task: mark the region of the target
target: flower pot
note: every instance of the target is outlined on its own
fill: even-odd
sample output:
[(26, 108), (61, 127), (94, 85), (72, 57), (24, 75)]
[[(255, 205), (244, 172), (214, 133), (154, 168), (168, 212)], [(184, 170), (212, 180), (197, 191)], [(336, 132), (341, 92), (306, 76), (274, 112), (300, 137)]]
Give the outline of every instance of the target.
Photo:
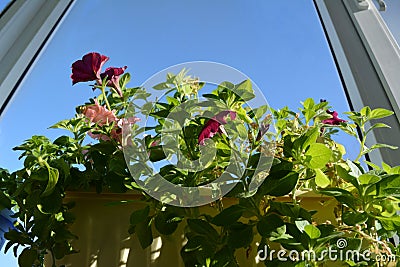
[[(154, 236), (153, 244), (148, 249), (142, 249), (136, 236), (128, 234), (129, 221), (132, 211), (144, 208), (143, 204), (139, 202), (140, 195), (136, 193), (130, 194), (121, 194), (105, 193), (99, 194), (92, 192), (68, 192), (66, 201), (75, 201), (76, 205), (72, 210), (76, 216), (76, 220), (70, 230), (80, 238), (74, 242), (74, 247), (81, 252), (67, 256), (61, 260), (57, 261), (57, 266), (88, 267), (163, 267), (170, 266), (183, 267), (184, 265), (181, 259), (180, 251), (185, 242), (183, 233), (185, 225), (181, 223), (176, 232), (169, 236)], [(332, 198), (315, 194), (310, 193), (301, 193), (298, 197), (301, 201), (301, 206), (305, 208), (319, 211), (313, 216), (319, 224), (328, 220), (335, 222), (335, 217), (333, 211), (337, 204)], [(265, 266), (262, 262), (256, 259), (257, 253), (257, 243), (260, 239), (256, 237), (251, 250), (239, 249), (236, 255), (240, 266)], [(207, 213), (213, 216), (217, 213), (216, 209), (210, 206), (200, 207), (200, 213)], [(227, 198), (223, 200), (225, 207), (237, 203), (237, 199)], [(44, 263), (46, 267), (52, 266), (51, 257), (47, 256)], [(278, 197), (277, 201), (288, 202), (292, 200), (288, 197)], [(112, 203), (126, 199), (127, 203), (114, 205)]]
[[(140, 195), (136, 193), (134, 194), (121, 194), (105, 193), (99, 194), (92, 192), (67, 192), (66, 201), (73, 201), (77, 204), (72, 210), (76, 216), (76, 220), (71, 229), (72, 232), (80, 238), (74, 242), (74, 247), (80, 252), (65, 257), (61, 260), (57, 261), (57, 266), (63, 265), (68, 266), (108, 267), (119, 266), (117, 267), (140, 266), (175, 266), (179, 267), (184, 265), (180, 259), (180, 249), (182, 245), (183, 239), (178, 232), (170, 236), (155, 236), (153, 243), (149, 248), (143, 250), (139, 242), (135, 236), (128, 233), (130, 218), (132, 211), (143, 208), (143, 204), (138, 202)], [(45, 260), (45, 266), (51, 266), (52, 262), (51, 257), (47, 256)], [(128, 203), (112, 205), (111, 204), (123, 200)]]

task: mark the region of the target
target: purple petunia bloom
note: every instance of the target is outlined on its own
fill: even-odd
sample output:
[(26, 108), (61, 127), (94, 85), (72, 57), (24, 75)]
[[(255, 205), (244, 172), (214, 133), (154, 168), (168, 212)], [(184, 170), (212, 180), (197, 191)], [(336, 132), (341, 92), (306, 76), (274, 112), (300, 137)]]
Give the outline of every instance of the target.
[(128, 66), (125, 66), (121, 68), (111, 67), (107, 68), (104, 72), (100, 74), (101, 79), (104, 79), (106, 76), (108, 81), (107, 84), (107, 85), (115, 89), (118, 94), (122, 97), (123, 96), (122, 93), (119, 83), (119, 76), (122, 75), (127, 67)]
[(75, 84), (79, 82), (84, 82), (98, 80), (100, 79), (100, 75), (101, 69), (104, 64), (109, 58), (109, 57), (100, 54), (95, 52), (91, 52), (83, 56), (81, 60), (75, 61), (72, 65), (72, 73), (71, 75), (72, 83)]
[(345, 122), (347, 121), (339, 118), (338, 117), (338, 113), (335, 111), (331, 111), (327, 110), (327, 113), (333, 116), (331, 117), (333, 118), (327, 119), (322, 121), (322, 123), (332, 125), (338, 125), (343, 122)]
[(205, 124), (198, 137), (198, 142), (201, 146), (205, 144), (205, 140), (211, 138), (217, 133), (223, 133), (221, 126), (227, 124), (226, 117), (229, 115), (232, 121), (236, 118), (236, 112), (232, 111), (223, 111), (208, 120), (206, 124)]

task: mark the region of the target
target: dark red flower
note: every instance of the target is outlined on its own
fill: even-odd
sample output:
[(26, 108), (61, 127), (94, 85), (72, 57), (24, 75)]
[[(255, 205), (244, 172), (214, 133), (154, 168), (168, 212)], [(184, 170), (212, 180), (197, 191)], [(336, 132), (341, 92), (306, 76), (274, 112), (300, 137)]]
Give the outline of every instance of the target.
[(347, 121), (339, 118), (338, 117), (338, 113), (335, 111), (331, 111), (327, 110), (327, 113), (333, 116), (331, 117), (333, 118), (327, 119), (322, 121), (322, 123), (332, 125), (338, 125), (343, 122), (345, 122)]
[(107, 84), (107, 85), (115, 89), (118, 94), (122, 97), (123, 96), (122, 93), (121, 89), (119, 85), (119, 76), (122, 75), (127, 67), (128, 66), (125, 66), (121, 68), (110, 67), (105, 70), (106, 71), (100, 74), (101, 79), (104, 79), (106, 76), (108, 81)]
[(198, 142), (201, 146), (205, 144), (205, 139), (211, 138), (217, 133), (223, 133), (221, 126), (227, 123), (226, 118), (229, 115), (232, 121), (236, 118), (236, 112), (232, 111), (222, 111), (215, 116), (209, 119), (206, 124), (205, 124), (198, 137)]
[(83, 82), (92, 81), (100, 79), (100, 75), (101, 69), (104, 64), (109, 58), (109, 57), (100, 54), (95, 52), (91, 52), (83, 56), (81, 60), (75, 61), (72, 65), (72, 72), (71, 77), (73, 85), (74, 84), (79, 82)]

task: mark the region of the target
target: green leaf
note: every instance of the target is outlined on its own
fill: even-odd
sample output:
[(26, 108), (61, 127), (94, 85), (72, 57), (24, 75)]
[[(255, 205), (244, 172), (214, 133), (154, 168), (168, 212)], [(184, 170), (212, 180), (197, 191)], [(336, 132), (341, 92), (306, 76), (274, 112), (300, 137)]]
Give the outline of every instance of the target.
[(2, 192), (4, 191), (0, 191), (0, 211), (6, 208), (7, 209), (11, 209), (12, 205), (11, 200)]
[(380, 191), (379, 195), (400, 195), (399, 193), (400, 191), (400, 175), (398, 174), (394, 174), (392, 175), (388, 175), (383, 178), (377, 185), (377, 188), (378, 186)]
[(166, 158), (166, 156), (163, 149), (163, 146), (153, 146), (155, 147), (150, 147), (149, 150), (150, 155), (149, 156), (150, 161), (155, 162), (160, 161)]
[(245, 140), (248, 136), (248, 132), (246, 128), (243, 124), (240, 124), (236, 125), (237, 132), (238, 132), (240, 137), (243, 141), (243, 139)]
[(166, 98), (169, 104), (171, 104), (175, 106), (178, 106), (180, 103), (178, 99), (168, 96)]
[(293, 203), (289, 203), (279, 202), (274, 201), (270, 203), (271, 207), (271, 212), (273, 211), (277, 212), (283, 216), (287, 216), (296, 220), (299, 219), (304, 219), (310, 222), (312, 221), (312, 212), (307, 210), (303, 208), (298, 205), (294, 205)]
[(227, 81), (223, 81), (225, 82), (222, 82), (219, 84), (217, 89), (220, 91), (226, 90), (227, 88), (230, 92), (231, 91), (234, 89), (235, 85), (232, 83)]
[(363, 150), (363, 154), (369, 153), (370, 152), (375, 149), (383, 148), (387, 148), (392, 149), (394, 150), (398, 148), (397, 146), (394, 146), (386, 144), (375, 144), (370, 147), (370, 148), (365, 150), (364, 152)]
[(163, 82), (158, 84), (154, 86), (153, 85), (153, 89), (158, 90), (162, 90), (170, 88), (170, 86), (167, 82)]
[(313, 110), (306, 110), (304, 111), (303, 111), (306, 121), (307, 125), (311, 119), (316, 115), (316, 112)]
[(199, 219), (188, 219), (187, 222), (190, 229), (197, 234), (207, 236), (207, 237), (215, 240), (216, 242), (216, 239), (219, 235), (217, 231), (206, 221)]
[(268, 111), (268, 105), (263, 105), (259, 107), (252, 110), (254, 114), (255, 118), (260, 119), (261, 119), (264, 114)]
[(319, 134), (319, 129), (316, 127), (312, 127), (314, 128), (310, 128), (308, 131), (304, 133), (298, 138), (293, 142), (293, 150), (294, 150), (299, 154), (303, 152), (308, 146), (316, 142), (317, 139), (320, 133)]
[(77, 253), (74, 250), (73, 251), (69, 242), (64, 240), (65, 241), (58, 242), (55, 244), (53, 249), (55, 258), (58, 260), (62, 259), (65, 256), (73, 253)]
[(360, 203), (359, 199), (354, 197), (349, 191), (339, 188), (325, 188), (327, 189), (323, 189), (319, 190), (319, 192), (325, 195), (332, 196), (336, 198), (339, 202), (346, 205), (351, 208), (356, 209), (357, 207)]
[(384, 123), (377, 123), (375, 124), (369, 128), (366, 132), (366, 134), (367, 134), (374, 129), (379, 128), (391, 128), (390, 126)]
[(378, 176), (373, 174), (369, 174), (367, 173), (359, 176), (358, 179), (360, 183), (360, 184), (365, 185), (371, 185), (376, 183), (380, 181), (382, 179)]
[(48, 128), (59, 129), (64, 129), (69, 130), (70, 128), (68, 127), (70, 120), (62, 120), (51, 126)]
[(354, 186), (358, 188), (359, 186), (358, 182), (356, 177), (350, 174), (349, 171), (344, 167), (348, 167), (346, 165), (341, 163), (336, 165), (336, 169), (338, 176), (347, 182), (349, 182), (353, 184)]
[(312, 98), (308, 98), (304, 101), (303, 105), (305, 109), (313, 109), (313, 108), (315, 104), (314, 100)]
[(368, 118), (370, 117), (371, 112), (371, 108), (368, 106), (363, 107), (360, 111), (360, 114), (365, 117)]
[(58, 137), (56, 140), (55, 139), (53, 143), (57, 145), (64, 146), (68, 145), (66, 144), (74, 143), (74, 139), (68, 136), (64, 136), (66, 135)]
[(32, 267), (37, 259), (38, 259), (38, 251), (30, 248), (25, 248), (21, 253), (18, 258), (18, 261), (19, 267)]
[(59, 172), (58, 169), (48, 166), (48, 171), (49, 177), (47, 185), (43, 193), (42, 192), (42, 196), (46, 196), (51, 194), (53, 191), (58, 181), (59, 176)]
[(379, 108), (372, 110), (370, 115), (370, 119), (379, 119), (390, 116), (393, 114), (393, 111), (388, 110), (383, 108)]
[[(181, 251), (183, 259), (185, 262), (187, 256), (193, 260), (196, 260), (196, 262), (204, 262), (208, 259), (206, 258), (210, 258), (214, 255), (217, 244), (205, 236), (192, 235), (191, 233), (187, 233), (189, 234), (186, 236), (188, 240), (186, 244), (182, 249)], [(192, 264), (191, 264), (187, 266), (196, 266)], [(205, 266), (203, 263), (201, 266)]]
[[(279, 159), (274, 158), (273, 164), (271, 167), (270, 172), (271, 174), (278, 171), (286, 171), (290, 172), (293, 168), (293, 163), (289, 161), (282, 159), (277, 160)], [(256, 166), (254, 163), (252, 166)]]
[(343, 222), (350, 226), (353, 226), (357, 224), (361, 224), (366, 222), (368, 218), (368, 215), (365, 213), (359, 212), (345, 211), (342, 216)]
[(295, 223), (296, 226), (299, 231), (302, 232), (304, 231), (304, 228), (305, 226), (310, 224), (309, 221), (305, 220), (296, 220)]
[(138, 238), (142, 248), (144, 249), (151, 245), (153, 241), (152, 231), (151, 226), (151, 217), (147, 217), (145, 220), (137, 224), (135, 228), (135, 232)]
[(370, 168), (374, 170), (379, 171), (381, 170), (380, 166), (378, 166), (378, 165), (368, 161), (365, 161), (365, 162)]
[(126, 163), (123, 157), (121, 156), (119, 157), (115, 156), (111, 158), (109, 162), (109, 172), (114, 174), (115, 173), (121, 176), (125, 176), (126, 174)]
[(382, 162), (382, 169), (389, 174), (393, 174), (390, 172), (392, 171), (392, 167), (384, 162)]
[[(203, 94), (202, 96), (206, 98), (211, 99), (220, 100), (219, 96), (214, 94)], [(213, 100), (212, 102), (214, 102)]]
[(216, 148), (219, 149), (226, 151), (227, 151), (228, 154), (231, 149), (231, 147), (227, 144), (223, 142), (219, 142), (216, 144)]
[(54, 214), (58, 213), (61, 209), (62, 205), (62, 200), (63, 200), (62, 196), (59, 192), (59, 190), (54, 190), (53, 193), (40, 199), (40, 204), (37, 205), (38, 209), (43, 213), (52, 214)]
[(385, 230), (390, 231), (399, 231), (400, 227), (400, 216), (396, 215), (391, 217), (376, 216), (375, 218), (379, 220)]
[[(236, 109), (236, 112), (239, 118), (243, 120), (243, 121), (247, 123), (251, 123), (254, 121), (251, 118), (248, 114), (248, 112), (242, 107), (240, 107)], [(246, 138), (247, 136), (247, 129), (246, 131)], [(243, 126), (245, 125), (243, 124), (239, 124)], [(237, 122), (236, 124), (238, 124)]]
[(155, 218), (155, 226), (158, 232), (165, 235), (169, 235), (173, 233), (177, 228), (179, 224), (182, 220), (182, 218), (173, 213), (165, 211), (158, 213), (156, 217)]
[(233, 91), (241, 97), (244, 101), (248, 101), (254, 98), (255, 96), (252, 87), (251, 81), (250, 80), (246, 80), (236, 85)]
[(331, 181), (330, 180), (321, 169), (315, 169), (316, 174), (315, 181), (317, 186), (324, 188), (330, 185)]
[(145, 221), (148, 216), (150, 211), (150, 207), (148, 206), (147, 206), (144, 208), (139, 210), (133, 211), (130, 217), (130, 223), (131, 225), (135, 225), (144, 221)]
[(310, 168), (315, 169), (320, 169), (324, 167), (325, 167), (326, 163), (328, 163), (331, 157), (332, 153), (332, 152), (329, 148), (322, 144), (318, 143), (314, 143), (309, 146), (309, 147), (305, 154), (307, 158), (306, 157), (307, 162), (306, 163)]
[(125, 88), (126, 86), (129, 82), (131, 78), (130, 74), (129, 73), (125, 73), (121, 76), (120, 76), (119, 80), (119, 84), (120, 88)]
[(273, 173), (272, 173), (266, 178), (264, 182), (261, 186), (260, 189), (262, 193), (266, 195), (277, 196), (283, 196), (291, 192), (295, 187), (297, 183), (299, 176), (298, 172), (278, 171)]
[(270, 241), (275, 242), (273, 241), (285, 240), (293, 238), (290, 234), (286, 234), (286, 225), (284, 225), (275, 229), (277, 230), (271, 233)]
[(302, 111), (303, 114), (306, 120), (307, 125), (311, 119), (317, 114), (315, 110), (315, 103), (313, 99), (311, 98), (309, 98), (305, 100), (303, 104), (304, 108)]
[(220, 226), (227, 226), (232, 224), (236, 222), (242, 215), (245, 210), (245, 208), (239, 205), (233, 205), (223, 210), (213, 218), (211, 222), (215, 225)]
[(234, 248), (248, 247), (251, 243), (253, 239), (254, 235), (253, 230), (253, 226), (238, 222), (229, 227), (228, 242), (229, 245)]
[(285, 225), (281, 217), (275, 214), (268, 214), (270, 215), (263, 216), (257, 225), (257, 229), (260, 235), (264, 237), (270, 237), (273, 232), (278, 232), (278, 228), (283, 226)]
[(315, 226), (311, 224), (304, 226), (304, 232), (312, 239), (316, 239), (320, 237), (321, 235), (321, 233), (319, 229)]
[(222, 266), (229, 267), (239, 267), (237, 263), (237, 261), (234, 254), (234, 250), (227, 245), (223, 247), (223, 248), (216, 252), (213, 258), (213, 262), (211, 264), (206, 266), (224, 267)]

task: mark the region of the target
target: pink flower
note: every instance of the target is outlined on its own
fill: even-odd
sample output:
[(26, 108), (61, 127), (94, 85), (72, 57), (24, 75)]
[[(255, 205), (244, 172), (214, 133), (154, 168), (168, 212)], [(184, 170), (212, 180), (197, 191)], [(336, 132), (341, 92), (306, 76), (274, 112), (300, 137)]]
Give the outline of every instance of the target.
[(119, 119), (118, 123), (116, 124), (121, 128), (122, 128), (127, 125), (131, 126), (132, 125), (141, 120), (139, 119), (141, 118), (135, 117), (128, 117), (130, 118), (125, 118)]
[(127, 67), (128, 66), (125, 66), (121, 68), (110, 67), (105, 70), (106, 71), (100, 74), (101, 79), (104, 79), (106, 76), (108, 81), (107, 84), (107, 85), (115, 89), (118, 94), (122, 97), (123, 96), (122, 93), (119, 83), (119, 76), (122, 75)]
[(322, 121), (322, 123), (332, 125), (340, 125), (340, 123), (345, 122), (347, 121), (339, 118), (338, 117), (338, 113), (335, 111), (331, 111), (327, 110), (327, 113), (333, 116), (331, 117), (333, 118), (327, 119)]
[[(88, 118), (90, 122), (99, 125), (97, 126), (109, 125), (114, 122), (114, 126), (110, 133), (111, 138), (119, 142), (123, 141), (122, 140), (122, 129), (123, 127), (132, 125), (141, 120), (137, 117), (133, 117), (118, 119), (114, 112), (115, 111), (111, 111), (104, 107), (98, 104), (97, 98), (95, 100), (95, 104), (85, 107), (83, 112), (84, 116)], [(91, 131), (87, 133), (91, 137), (95, 139), (106, 141), (110, 140), (110, 137), (106, 135), (101, 133), (97, 134)]]
[(111, 132), (111, 135), (113, 139), (119, 141), (117, 142), (122, 143), (122, 129), (125, 127), (129, 127), (139, 121), (140, 121), (140, 118), (134, 117), (131, 117), (127, 118), (123, 118), (118, 120), (116, 127), (113, 128)]
[(109, 124), (112, 122), (116, 122), (119, 120), (118, 119), (114, 113), (114, 112), (109, 110), (98, 103), (97, 99), (95, 99), (95, 104), (88, 106), (85, 107), (83, 113), (90, 121), (91, 122), (95, 123), (101, 126), (105, 124)]
[(205, 139), (211, 138), (217, 133), (223, 133), (223, 130), (221, 129), (222, 125), (224, 125), (227, 123), (226, 118), (229, 115), (232, 121), (236, 118), (236, 112), (232, 111), (222, 111), (215, 116), (208, 120), (206, 124), (205, 124), (198, 137), (198, 142), (201, 146), (205, 144)]
[(71, 75), (72, 83), (75, 84), (79, 82), (84, 82), (96, 80), (100, 80), (100, 75), (101, 69), (104, 64), (109, 58), (109, 57), (100, 54), (95, 52), (91, 52), (83, 56), (81, 60), (75, 61), (72, 65), (72, 73)]
[[(118, 119), (113, 111), (111, 111), (102, 106), (98, 103), (97, 99), (95, 99), (95, 104), (88, 106), (85, 107), (83, 111), (83, 115), (88, 118), (91, 123), (94, 123), (100, 126), (112, 124), (110, 123), (114, 122), (118, 123)], [(95, 139), (101, 140), (105, 140), (106, 141), (111, 139), (106, 135), (102, 134), (96, 134), (92, 132), (88, 132), (88, 135)]]

